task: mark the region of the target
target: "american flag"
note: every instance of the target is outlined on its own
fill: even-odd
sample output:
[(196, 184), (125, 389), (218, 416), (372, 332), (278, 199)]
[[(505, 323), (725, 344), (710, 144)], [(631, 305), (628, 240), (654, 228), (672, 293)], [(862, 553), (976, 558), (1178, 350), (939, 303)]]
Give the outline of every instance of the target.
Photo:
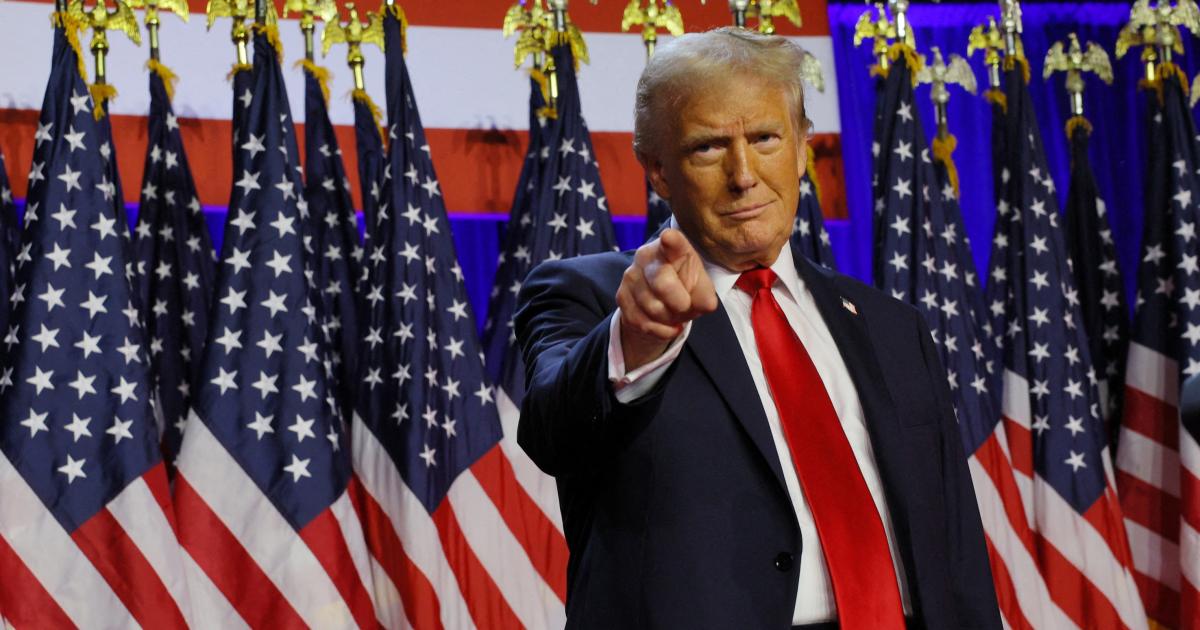
[[(800, 195), (791, 240), (803, 254), (815, 262), (830, 269), (836, 269), (829, 233), (825, 229), (823, 215), (815, 182), (807, 169), (800, 181)], [(810, 170), (814, 163), (811, 147), (809, 147), (808, 165)]]
[(178, 119), (174, 113), (164, 76), (153, 69), (149, 74), (150, 106), (145, 164), (134, 244), (137, 273), (135, 280), (149, 347), (151, 374), (159, 402), (160, 428), (164, 456), (170, 464), (178, 452), (193, 392), (198, 391), (201, 381), (201, 363), (208, 330), (209, 303), (215, 275), (215, 255), (180, 134)]
[[(106, 172), (106, 182), (103, 183), (116, 201), (115, 206), (118, 219), (116, 229), (125, 249), (126, 266), (124, 270), (125, 274), (131, 282), (136, 282), (136, 268), (129, 222), (124, 201), (124, 194), (117, 161), (111, 118), (109, 114), (109, 97), (102, 101), (99, 109), (92, 110), (97, 117), (98, 134), (100, 139), (99, 150)], [(141, 309), (140, 295), (135, 292), (133, 298)]]
[[(496, 273), (489, 299), (488, 316), (484, 326), (483, 341), (485, 364), (489, 377), (498, 387), (497, 395), (501, 397), (502, 419), (507, 413), (516, 418), (525, 389), (525, 370), (522, 355), (517, 346), (513, 322), (517, 294), (524, 279), (533, 266), (532, 248), (536, 201), (540, 198), (542, 172), (550, 151), (546, 136), (552, 128), (545, 114), (546, 103), (538, 82), (531, 79), (529, 107), (530, 139), (512, 202)], [(547, 480), (549, 487), (542, 490), (545, 497), (553, 506), (553, 517), (558, 523), (557, 492), (552, 480)], [(505, 435), (511, 436), (508, 445), (515, 445), (515, 424), (506, 427)], [(516, 456), (524, 454), (518, 446)]]
[[(16, 252), (19, 247), (19, 232), (12, 190), (9, 183), (4, 155), (0, 152), (0, 296), (12, 296), (12, 275)], [(0, 298), (0, 332), (7, 331), (10, 306), (7, 299)]]
[(1097, 387), (1098, 379), (1091, 365), (1079, 298), (1069, 267), (1053, 180), (1050, 176), (1024, 74), (1024, 58), (1012, 55), (1005, 76), (1006, 108), (1002, 181), (986, 297), (1001, 345), (1003, 394), (1001, 410), (1016, 487), (998, 487), (1006, 506), (1020, 497), (1033, 536), (1023, 544), (1037, 560), (1054, 605), (1048, 618), (1051, 627), (1144, 628), (1147, 621), (1132, 578), (1128, 543), (1115, 490)]
[(998, 366), (994, 364), (978, 306), (982, 304), (953, 186), (945, 176), (945, 165), (930, 159), (914, 100), (913, 75), (903, 54), (891, 68), (882, 91), (884, 110), (891, 113), (882, 117), (876, 131), (880, 146), (877, 177), (884, 202), (880, 222), (886, 230), (876, 235), (881, 256), (880, 288), (918, 308), (924, 315), (947, 373), (984, 529), (997, 597), (1005, 620), (1011, 628), (1050, 627), (1044, 611), (1049, 600), (1045, 581), (1038, 568), (1025, 509), (1018, 498), (1005, 495), (1016, 483), (1004, 426), (1000, 424)]
[(348, 491), (352, 476), (348, 454), (349, 445), (332, 388), (318, 314), (319, 297), (311, 279), (313, 262), (303, 243), (307, 209), (302, 198), (289, 109), (278, 59), (266, 33), (255, 34), (251, 98), (246, 100), (243, 152), (225, 234), (203, 367), (203, 382), (187, 425), (177, 465), (175, 492), (180, 541), (199, 571), (189, 582), (200, 627), (267, 626), (369, 627), (378, 625), (371, 597), (370, 562)]
[(175, 536), (166, 471), (160, 456), (147, 357), (132, 285), (124, 276), (127, 249), (119, 234), (119, 218), (101, 154), (103, 131), (92, 113), (92, 101), (78, 69), (78, 55), (61, 29), (56, 29), (51, 73), (38, 126), (23, 247), (17, 259), (16, 286), (11, 297), (16, 306), (0, 360), (0, 566), (0, 607), (9, 623), (34, 627), (92, 626), (98, 620), (112, 627), (184, 627), (189, 615), (182, 557)]
[(1117, 265), (1116, 248), (1106, 214), (1106, 205), (1099, 192), (1088, 154), (1089, 123), (1081, 116), (1068, 122), (1071, 157), (1070, 182), (1066, 204), (1066, 241), (1081, 305), (1083, 323), (1089, 342), (1089, 354), (1098, 377), (1102, 414), (1108, 425), (1106, 436), (1115, 437), (1114, 427), (1120, 410), (1124, 379), (1125, 352), (1128, 341), (1129, 326), (1124, 283)]
[(385, 624), (428, 628), (555, 628), (565, 623), (565, 549), (547, 543), (562, 535), (525, 492), (501, 444), (502, 431), (493, 388), (487, 381), (473, 318), (454, 249), (445, 208), (402, 53), (400, 21), (385, 5), (386, 77), (390, 147), (385, 199), (396, 211), (384, 219), (372, 245), (371, 311), (362, 349), (363, 368), (354, 429), (354, 462), (363, 490), (359, 507), (376, 568), (376, 587), (380, 592)]
[(306, 239), (306, 247), (313, 258), (315, 280), (321, 299), (320, 311), (324, 336), (334, 369), (336, 395), (345, 413), (350, 411), (349, 403), (357, 372), (357, 348), (360, 337), (356, 289), (356, 281), (360, 277), (363, 250), (359, 241), (357, 217), (352, 201), (341, 153), (327, 110), (326, 89), (317, 74), (319, 67), (305, 64), (305, 71), (305, 193), (310, 214), (311, 240)]
[(1179, 403), (1182, 378), (1200, 373), (1200, 242), (1196, 235), (1200, 210), (1200, 143), (1182, 88), (1166, 66), (1159, 74), (1158, 91), (1150, 91), (1147, 127), (1150, 151), (1142, 251), (1138, 271), (1138, 290), (1125, 374), (1124, 402), (1117, 461), (1118, 486), (1126, 520), (1137, 582), (1151, 619), (1167, 627), (1200, 629), (1200, 425), (1181, 420)]
[[(381, 207), (384, 181), (387, 174), (384, 166), (385, 154), (378, 121), (375, 117), (375, 107), (365, 92), (354, 94), (353, 105), (359, 184), (362, 200), (363, 221), (365, 227), (360, 251), (364, 252), (369, 249), (372, 239), (372, 233), (377, 230), (380, 214), (387, 210)], [(365, 261), (360, 261), (356, 282), (360, 321), (365, 318), (368, 307), (363, 300), (369, 268)]]

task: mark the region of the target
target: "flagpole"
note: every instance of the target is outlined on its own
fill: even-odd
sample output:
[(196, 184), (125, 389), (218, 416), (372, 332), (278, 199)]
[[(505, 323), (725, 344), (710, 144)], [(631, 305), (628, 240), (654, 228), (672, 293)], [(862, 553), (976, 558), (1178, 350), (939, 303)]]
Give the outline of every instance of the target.
[(1019, 2), (1015, 0), (1001, 0), (1001, 7), (1003, 28), (1006, 56), (1011, 57), (1017, 56), (1018, 52), (1019, 37), (1023, 29)]
[(734, 25), (735, 26), (744, 28), (746, 15), (750, 4), (750, 0), (729, 0), (730, 9), (733, 15)]

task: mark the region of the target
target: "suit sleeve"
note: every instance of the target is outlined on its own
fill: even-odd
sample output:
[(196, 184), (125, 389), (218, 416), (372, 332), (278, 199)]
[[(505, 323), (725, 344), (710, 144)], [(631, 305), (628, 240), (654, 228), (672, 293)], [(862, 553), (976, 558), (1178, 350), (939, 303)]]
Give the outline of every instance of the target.
[(943, 491), (946, 503), (948, 552), (952, 562), (952, 582), (959, 628), (975, 628), (1000, 629), (1001, 623), (983, 531), (973, 486), (961, 440), (952, 395), (949, 389), (946, 374), (923, 317), (917, 315), (918, 327), (923, 358), (933, 383), (937, 401), (942, 448)]
[(595, 471), (627, 440), (646, 425), (657, 410), (670, 372), (648, 393), (627, 405), (618, 402), (608, 377), (609, 330), (615, 305), (615, 286), (611, 291), (580, 271), (579, 266), (556, 262), (539, 265), (526, 279), (518, 299), (519, 305), (514, 324), (526, 366), (527, 385), (518, 430), (518, 443), (543, 471), (555, 477)]

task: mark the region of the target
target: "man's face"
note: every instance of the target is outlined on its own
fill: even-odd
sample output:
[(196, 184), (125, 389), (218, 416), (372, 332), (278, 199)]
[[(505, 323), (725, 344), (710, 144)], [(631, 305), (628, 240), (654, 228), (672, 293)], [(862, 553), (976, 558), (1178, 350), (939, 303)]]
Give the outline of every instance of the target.
[(799, 180), (805, 169), (805, 141), (790, 110), (784, 90), (755, 76), (738, 75), (732, 78), (715, 79), (695, 88), (676, 113), (674, 122), (663, 131), (655, 155), (640, 155), (656, 193), (668, 200), (681, 229), (709, 260), (735, 272), (772, 263), (790, 236), (799, 197)]

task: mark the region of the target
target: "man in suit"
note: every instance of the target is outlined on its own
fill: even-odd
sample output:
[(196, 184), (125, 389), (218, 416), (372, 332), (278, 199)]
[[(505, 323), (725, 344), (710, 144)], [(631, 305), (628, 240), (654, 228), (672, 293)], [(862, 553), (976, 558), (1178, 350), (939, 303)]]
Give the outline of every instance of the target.
[(946, 380), (924, 321), (915, 310), (847, 277), (816, 266), (789, 246), (809, 128), (798, 74), (801, 50), (786, 39), (730, 28), (679, 37), (657, 51), (638, 82), (634, 147), (656, 192), (672, 205), (673, 224), (635, 252), (603, 254), (541, 264), (524, 282), (515, 324), (529, 371), (518, 440), (537, 465), (557, 479), (569, 549), (568, 628), (1000, 628), (979, 516)]

